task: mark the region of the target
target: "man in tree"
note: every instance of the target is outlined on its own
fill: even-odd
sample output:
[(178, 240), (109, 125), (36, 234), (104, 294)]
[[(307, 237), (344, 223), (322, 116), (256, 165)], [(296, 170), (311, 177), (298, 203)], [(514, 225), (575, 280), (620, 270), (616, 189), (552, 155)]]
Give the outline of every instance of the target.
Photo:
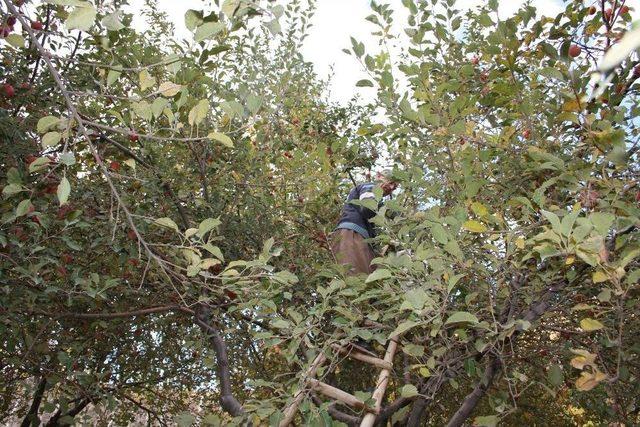
[[(397, 183), (392, 176), (392, 169), (377, 173), (376, 181), (358, 185), (351, 190), (349, 194), (336, 229), (330, 236), (332, 253), (338, 263), (350, 266), (350, 274), (371, 273), (374, 269), (370, 264), (375, 255), (372, 248), (364, 239), (374, 238), (376, 234), (374, 226), (370, 221), (377, 213), (361, 205), (352, 203), (354, 201), (375, 200), (374, 189), (378, 186), (382, 191), (382, 196), (389, 196), (397, 187)], [(382, 206), (382, 200), (378, 206)]]

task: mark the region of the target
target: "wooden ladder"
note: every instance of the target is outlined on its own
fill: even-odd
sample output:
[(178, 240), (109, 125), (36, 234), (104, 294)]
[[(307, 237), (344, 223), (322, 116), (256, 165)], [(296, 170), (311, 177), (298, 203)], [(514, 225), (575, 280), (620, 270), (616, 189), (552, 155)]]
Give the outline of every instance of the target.
[(307, 388), (316, 391), (330, 398), (359, 410), (367, 411), (361, 422), (360, 427), (372, 427), (381, 409), (383, 399), (393, 367), (393, 360), (398, 344), (398, 337), (393, 335), (390, 339), (383, 359), (364, 353), (349, 345), (332, 344), (332, 348), (339, 354), (367, 363), (381, 369), (376, 384), (372, 397), (375, 402), (374, 408), (369, 407), (366, 403), (355, 396), (342, 390), (320, 381), (314, 378), (317, 371), (327, 360), (327, 356), (322, 352), (315, 358), (310, 366), (302, 376), (303, 387), (295, 394), (292, 401), (284, 410), (284, 419), (280, 422), (279, 427), (288, 427), (293, 420), (297, 411), (305, 396)]

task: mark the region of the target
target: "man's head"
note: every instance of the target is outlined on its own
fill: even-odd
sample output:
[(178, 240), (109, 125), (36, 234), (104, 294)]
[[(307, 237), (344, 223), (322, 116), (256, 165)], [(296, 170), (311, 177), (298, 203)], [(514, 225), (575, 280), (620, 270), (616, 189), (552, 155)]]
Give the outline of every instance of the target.
[(393, 169), (386, 169), (377, 173), (377, 180), (379, 184), (383, 191), (383, 195), (386, 196), (390, 195), (398, 186), (398, 181), (393, 176)]

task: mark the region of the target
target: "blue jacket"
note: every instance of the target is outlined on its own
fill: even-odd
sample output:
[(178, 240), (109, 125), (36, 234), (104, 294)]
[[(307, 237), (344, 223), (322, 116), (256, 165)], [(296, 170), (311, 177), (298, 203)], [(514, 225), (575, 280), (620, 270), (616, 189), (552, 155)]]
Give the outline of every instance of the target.
[[(357, 186), (351, 190), (349, 194), (336, 229), (350, 229), (357, 232), (365, 238), (373, 238), (376, 234), (374, 226), (370, 221), (376, 214), (375, 212), (362, 206), (355, 205), (349, 202), (355, 200), (374, 199), (374, 195), (373, 190), (376, 184), (372, 183), (364, 183)], [(381, 206), (382, 202), (378, 204)]]

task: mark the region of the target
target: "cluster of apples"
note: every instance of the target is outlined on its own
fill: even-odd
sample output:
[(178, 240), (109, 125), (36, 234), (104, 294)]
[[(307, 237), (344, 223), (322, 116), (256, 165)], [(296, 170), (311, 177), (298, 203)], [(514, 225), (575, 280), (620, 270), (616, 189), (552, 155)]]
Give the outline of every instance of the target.
[[(11, 14), (6, 19), (2, 26), (0, 26), (0, 37), (4, 38), (10, 35), (14, 31), (14, 27), (17, 22), (17, 18)], [(16, 91), (13, 85), (9, 83), (5, 83), (0, 86), (0, 94), (7, 98), (12, 98), (16, 95)], [(31, 28), (36, 31), (41, 31), (44, 27), (42, 22), (38, 20), (30, 21)], [(20, 84), (20, 89), (28, 90), (31, 86), (27, 83)], [(15, 1), (14, 4), (19, 7), (23, 4), (23, 1)]]

